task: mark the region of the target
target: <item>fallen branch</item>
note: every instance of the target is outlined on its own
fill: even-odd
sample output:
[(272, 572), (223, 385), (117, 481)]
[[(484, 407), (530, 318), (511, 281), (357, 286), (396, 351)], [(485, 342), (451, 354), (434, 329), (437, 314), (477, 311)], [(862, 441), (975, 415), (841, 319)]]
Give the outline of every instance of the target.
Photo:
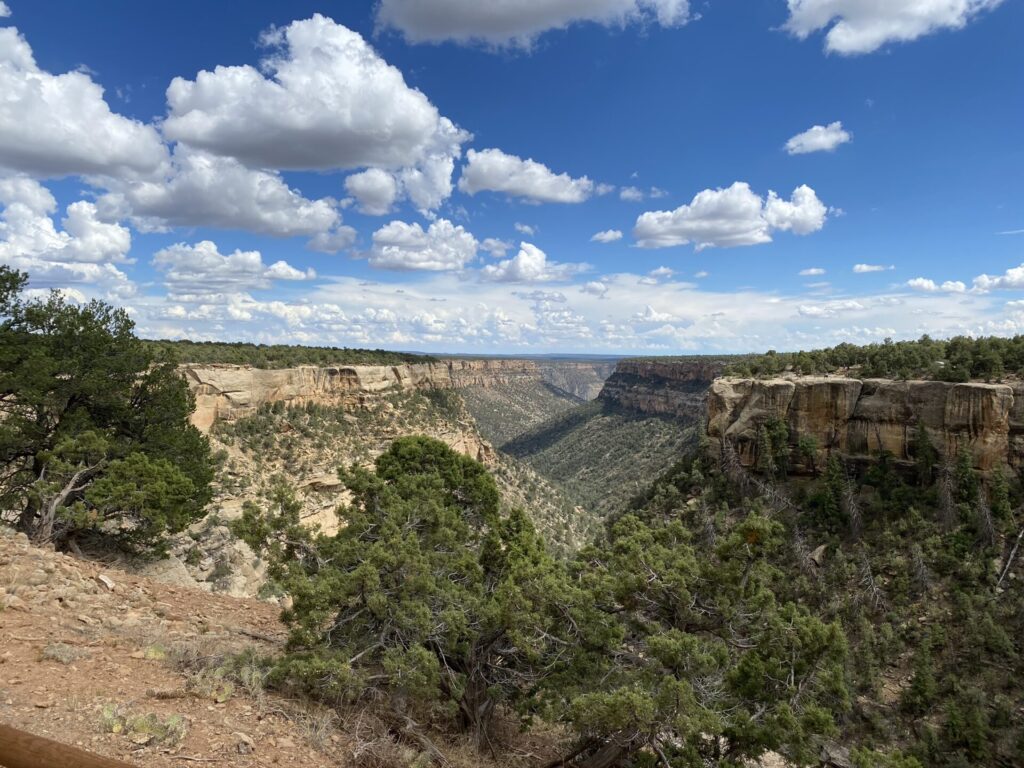
[(997, 590), (1001, 585), (1011, 568), (1016, 555), (1021, 543), (1022, 538), (1024, 538), (1024, 527), (1022, 527), (1019, 533), (1014, 546), (1009, 556), (998, 581), (996, 586)]

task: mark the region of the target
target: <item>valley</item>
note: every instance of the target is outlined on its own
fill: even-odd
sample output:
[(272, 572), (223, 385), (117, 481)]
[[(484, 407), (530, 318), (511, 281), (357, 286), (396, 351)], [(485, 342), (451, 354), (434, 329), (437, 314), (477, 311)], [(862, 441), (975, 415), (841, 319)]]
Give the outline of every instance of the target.
[[(210, 500), (184, 527), (166, 532), (154, 557), (102, 543), (105, 528), (85, 528), (67, 547), (85, 560), (35, 546), (22, 534), (0, 536), (4, 586), (0, 628), (14, 641), (1, 662), (34, 671), (30, 688), (19, 674), (5, 682), (7, 720), (46, 734), (66, 733), (96, 751), (169, 764), (178, 751), (233, 764), (255, 752), (279, 763), (311, 760), (343, 765), (517, 765), (514, 743), (556, 760), (568, 728), (605, 733), (597, 743), (618, 745), (644, 711), (670, 733), (681, 710), (715, 714), (723, 734), (746, 727), (748, 697), (760, 697), (770, 717), (816, 745), (814, 753), (756, 751), (762, 765), (898, 768), (1010, 764), (1024, 737), (1019, 678), (1021, 615), (1024, 392), (1016, 378), (1001, 382), (858, 377), (856, 367), (808, 375), (789, 367), (738, 377), (735, 366), (760, 366), (752, 357), (625, 358), (614, 362), (512, 358), (393, 358), (338, 365), (302, 362), (322, 352), (275, 350), (273, 359), (298, 363), (284, 368), (222, 361), (206, 347), (202, 359), (149, 370), (164, 387), (184, 389), (194, 404), (186, 419), (209, 446)], [(467, 613), (511, 639), (496, 655), (472, 656), (460, 640), (443, 651), (453, 671), (471, 663), (529, 707), (591, 701), (596, 708), (546, 721), (536, 709), (530, 735), (512, 736), (512, 707), (475, 708), (476, 727), (503, 739), (504, 748), (477, 763), (478, 744), (445, 713), (471, 693), (425, 684), (426, 702), (396, 715), (405, 688), (376, 688), (382, 668), (430, 682), (433, 662), (419, 650), (451, 642), (430, 627), (461, 626)], [(610, 722), (602, 713), (626, 691), (641, 705)], [(685, 680), (697, 692), (692, 702), (663, 698), (662, 686)], [(63, 679), (85, 705), (85, 717), (56, 700)], [(345, 632), (342, 664), (322, 633)], [(398, 638), (425, 632), (423, 641), (400, 640), (382, 656), (381, 634)], [(675, 659), (702, 659), (699, 674), (679, 665)], [(681, 731), (698, 752), (707, 742)]]

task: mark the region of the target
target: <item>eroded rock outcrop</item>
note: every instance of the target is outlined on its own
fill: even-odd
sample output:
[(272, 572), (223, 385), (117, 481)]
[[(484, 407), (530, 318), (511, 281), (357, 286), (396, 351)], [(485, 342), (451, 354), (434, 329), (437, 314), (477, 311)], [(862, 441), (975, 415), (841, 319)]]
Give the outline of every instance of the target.
[(712, 357), (688, 360), (623, 360), (618, 363), (614, 372), (604, 385), (598, 399), (626, 409), (649, 415), (660, 415), (681, 418), (697, 418), (703, 413), (705, 396), (711, 383), (724, 369), (725, 363)]
[(775, 419), (784, 422), (789, 429), (794, 465), (807, 470), (795, 449), (800, 438), (812, 438), (818, 449), (818, 464), (831, 449), (851, 458), (867, 458), (887, 451), (900, 460), (913, 460), (913, 441), (920, 423), (937, 449), (952, 457), (964, 446), (970, 451), (976, 467), (985, 471), (1002, 464), (1017, 466), (1024, 462), (1024, 385), (971, 383), (959, 384), (931, 381), (862, 380), (838, 377), (795, 377), (760, 380), (719, 378), (710, 387), (707, 404), (707, 432), (718, 446), (725, 437), (735, 446), (741, 462), (749, 466), (757, 461), (757, 429)]
[(399, 391), (460, 388), (474, 386), (488, 387), (500, 382), (528, 379), (540, 380), (541, 373), (533, 361), (508, 359), (458, 360), (391, 366), (350, 366), (328, 367), (306, 366), (284, 369), (263, 369), (226, 364), (184, 365), (180, 369), (197, 401), (191, 423), (206, 432), (216, 421), (242, 418), (254, 414), (262, 404), (279, 402), (297, 406), (313, 403), (324, 405), (357, 407), (388, 392)]

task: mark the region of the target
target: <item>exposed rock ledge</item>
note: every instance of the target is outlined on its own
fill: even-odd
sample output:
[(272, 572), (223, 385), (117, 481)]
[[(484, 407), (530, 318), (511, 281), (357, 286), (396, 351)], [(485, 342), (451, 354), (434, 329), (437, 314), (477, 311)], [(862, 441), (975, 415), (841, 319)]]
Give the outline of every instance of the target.
[(709, 357), (704, 359), (682, 360), (626, 360), (620, 361), (611, 377), (605, 382), (598, 399), (608, 403), (644, 414), (693, 419), (698, 417), (704, 412), (704, 398), (712, 380), (724, 370), (724, 362)]
[(830, 448), (855, 459), (876, 456), (882, 451), (891, 452), (897, 459), (912, 460), (912, 445), (919, 422), (923, 424), (936, 448), (952, 457), (965, 445), (972, 454), (976, 468), (987, 470), (1006, 463), (1016, 467), (1024, 462), (1024, 384), (951, 383), (932, 381), (861, 380), (836, 377), (794, 377), (759, 380), (755, 379), (717, 378), (710, 387), (707, 408), (707, 431), (714, 444), (719, 445), (723, 435), (733, 443), (743, 464), (750, 466), (756, 461), (758, 427), (775, 418), (788, 424), (792, 446), (802, 437), (811, 437), (818, 443), (820, 463)]
[(196, 399), (196, 406), (191, 421), (200, 429), (207, 432), (217, 420), (231, 420), (251, 415), (264, 403), (283, 402), (290, 405), (304, 405), (310, 402), (327, 405), (357, 406), (388, 391), (460, 388), (472, 386), (488, 387), (503, 381), (540, 379), (541, 374), (534, 362), (526, 360), (459, 360), (392, 366), (354, 366), (332, 367), (303, 366), (285, 369), (262, 369), (233, 365), (183, 365), (180, 369)]

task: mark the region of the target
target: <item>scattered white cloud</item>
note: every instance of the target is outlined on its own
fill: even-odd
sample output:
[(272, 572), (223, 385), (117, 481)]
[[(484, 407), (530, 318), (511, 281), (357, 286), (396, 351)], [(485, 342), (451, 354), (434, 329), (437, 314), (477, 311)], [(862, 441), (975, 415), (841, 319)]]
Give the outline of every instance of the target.
[(317, 276), (312, 269), (304, 271), (295, 268), (284, 261), (278, 261), (268, 266), (264, 264), (260, 252), (235, 250), (232, 254), (221, 254), (216, 244), (210, 241), (201, 241), (193, 245), (179, 243), (157, 251), (152, 260), (152, 265), (163, 274), (169, 298), (174, 301), (194, 301), (240, 294), (252, 290), (269, 288), (272, 282), (278, 280), (292, 281), (311, 280)]
[(562, 264), (548, 261), (546, 254), (541, 249), (530, 243), (522, 242), (517, 256), (497, 263), (485, 266), (481, 271), (481, 275), (484, 280), (499, 282), (544, 282), (565, 280), (586, 269), (588, 265), (578, 264)]
[(356, 200), (359, 210), (363, 213), (370, 215), (384, 215), (390, 212), (395, 203), (399, 193), (399, 186), (397, 181), (391, 173), (378, 168), (370, 168), (362, 172), (351, 175), (345, 180), (346, 191)]
[(591, 242), (610, 243), (623, 239), (623, 233), (619, 230), (610, 229), (610, 230), (601, 231), (595, 234), (591, 238)]
[(892, 265), (887, 266), (883, 265), (877, 265), (862, 263), (857, 263), (852, 269), (853, 272), (859, 274), (863, 274), (887, 271), (894, 270), (896, 266)]
[(252, 66), (221, 66), (212, 71), (201, 71), (194, 80), (176, 77), (167, 90), (169, 113), (163, 127), (167, 137), (243, 163), (253, 168), (286, 170), (337, 170), (373, 167), (392, 171), (405, 194), (422, 210), (434, 209), (451, 194), (453, 165), (469, 135), (443, 116), (422, 92), (407, 85), (400, 70), (386, 63), (358, 33), (317, 13), (313, 17), (265, 32), (262, 42), (272, 50), (259, 69)]
[(930, 279), (918, 277), (907, 281), (907, 286), (917, 291), (928, 292), (964, 293), (967, 289), (966, 284), (961, 281), (945, 281), (939, 284)]
[(825, 269), (817, 267), (802, 269), (798, 274), (801, 276), (818, 276), (823, 275), (827, 272)]
[(368, 256), (370, 265), (379, 268), (402, 270), (425, 270), (429, 271), (460, 270), (477, 257), (478, 245), (476, 238), (462, 227), (444, 219), (437, 219), (425, 230), (417, 223), (410, 224), (400, 221), (393, 221), (373, 233), (373, 244)]
[(856, 300), (837, 300), (811, 305), (800, 305), (797, 312), (802, 316), (812, 318), (832, 318), (850, 312), (860, 312), (868, 309), (864, 304)]
[(995, 276), (991, 276), (984, 274), (974, 278), (973, 283), (975, 289), (979, 291), (986, 291), (1004, 289), (1020, 289), (1024, 288), (1024, 263), (1022, 265), (1008, 269), (1003, 275)]
[(149, 176), (158, 171), (167, 160), (167, 151), (155, 128), (112, 112), (104, 99), (103, 90), (86, 72), (76, 71), (55, 75), (39, 68), (28, 43), (13, 26), (0, 28), (0, 136), (0, 167), (44, 177), (90, 174), (121, 177)]
[(0, 0), (0, 18), (7, 18), (11, 16), (11, 11), (8, 5), (2, 0)]
[(709, 276), (709, 272), (702, 270), (694, 273), (694, 278), (699, 279), (703, 279)]
[(1003, 0), (788, 0), (789, 16), (784, 27), (798, 38), (805, 39), (812, 34), (826, 29), (825, 46), (827, 51), (847, 55), (870, 53), (891, 42), (908, 42), (941, 30), (963, 28), (979, 13), (996, 8)]
[(1008, 236), (1024, 234), (1024, 229), (1017, 229), (1013, 230), (1010, 230), (998, 232), (997, 234), (1003, 236)]
[(493, 258), (505, 258), (507, 254), (514, 246), (513, 242), (496, 238), (487, 238), (480, 244), (480, 248), (485, 251)]
[(518, 232), (528, 237), (532, 237), (537, 233), (537, 228), (531, 225), (518, 222), (514, 223), (514, 229)]
[(574, 179), (565, 173), (557, 174), (541, 163), (505, 153), (498, 149), (491, 148), (480, 151), (470, 149), (467, 153), (467, 160), (458, 183), (458, 189), (471, 195), (484, 191), (492, 191), (538, 203), (582, 203), (594, 193), (594, 183), (586, 176)]
[(642, 190), (635, 186), (629, 186), (621, 188), (620, 192), (620, 199), (624, 200), (624, 201), (637, 202), (644, 200), (645, 196)]
[(580, 288), (581, 292), (602, 298), (607, 298), (607, 294), (609, 290), (609, 285), (602, 281), (588, 281)]
[(751, 245), (770, 242), (774, 231), (790, 231), (801, 236), (823, 228), (828, 210), (811, 188), (803, 184), (795, 190), (788, 202), (770, 190), (767, 200), (755, 194), (746, 182), (735, 182), (731, 187), (700, 191), (691, 202), (671, 211), (645, 212), (638, 217), (633, 233), (641, 247), (654, 248), (693, 244), (700, 250), (709, 247), (730, 247)]
[(516, 2), (477, 2), (473, 0), (382, 0), (377, 7), (377, 26), (398, 30), (408, 41), (414, 43), (453, 41), (461, 43), (481, 43), (487, 46), (529, 48), (540, 34), (551, 29), (562, 29), (579, 22), (589, 22), (618, 27), (631, 23), (657, 23), (665, 27), (676, 27), (686, 24), (691, 18), (688, 0), (541, 0), (520, 0)]
[(843, 129), (841, 121), (835, 121), (826, 126), (816, 125), (807, 130), (792, 137), (786, 143), (785, 148), (789, 155), (803, 154), (824, 151), (831, 152), (842, 144), (851, 142), (853, 138), (851, 133)]
[(672, 269), (666, 266), (661, 266), (650, 271), (648, 275), (655, 278), (671, 278), (677, 273)]
[(0, 178), (0, 263), (28, 272), (34, 286), (68, 288), (73, 285), (94, 285), (96, 289), (109, 295), (124, 298), (133, 294), (136, 289), (125, 273), (114, 265), (130, 262), (131, 235), (128, 229), (115, 222), (100, 219), (95, 203), (80, 200), (69, 205), (59, 230), (52, 219), (57, 210), (57, 202), (49, 190), (37, 181), (23, 176)]

